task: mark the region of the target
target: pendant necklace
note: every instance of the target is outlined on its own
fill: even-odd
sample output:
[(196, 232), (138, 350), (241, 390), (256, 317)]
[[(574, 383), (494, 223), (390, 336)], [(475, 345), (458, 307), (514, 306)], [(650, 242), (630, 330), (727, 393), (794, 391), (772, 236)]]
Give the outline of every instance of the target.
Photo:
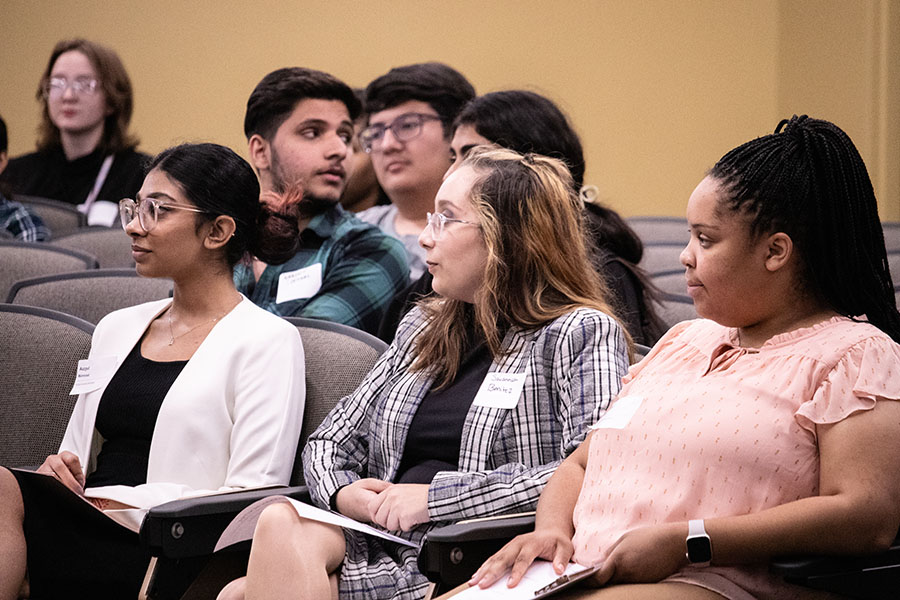
[(170, 333), (170, 341), (168, 342), (168, 346), (172, 346), (176, 339), (184, 336), (198, 328), (204, 325), (217, 322), (222, 315), (219, 315), (209, 320), (202, 322), (197, 325), (178, 335), (174, 335), (172, 320), (172, 313), (171, 308), (168, 311), (168, 316), (167, 320)]

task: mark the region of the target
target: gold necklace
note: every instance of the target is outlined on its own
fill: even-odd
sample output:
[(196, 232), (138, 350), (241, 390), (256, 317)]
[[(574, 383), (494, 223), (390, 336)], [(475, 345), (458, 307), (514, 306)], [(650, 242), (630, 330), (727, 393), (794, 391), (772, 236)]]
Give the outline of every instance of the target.
[(172, 346), (176, 339), (184, 336), (198, 328), (204, 325), (217, 322), (224, 314), (215, 317), (209, 320), (202, 322), (186, 331), (176, 336), (174, 334), (172, 319), (172, 312), (171, 308), (167, 311), (169, 316), (167, 317), (170, 334), (170, 340), (167, 346)]

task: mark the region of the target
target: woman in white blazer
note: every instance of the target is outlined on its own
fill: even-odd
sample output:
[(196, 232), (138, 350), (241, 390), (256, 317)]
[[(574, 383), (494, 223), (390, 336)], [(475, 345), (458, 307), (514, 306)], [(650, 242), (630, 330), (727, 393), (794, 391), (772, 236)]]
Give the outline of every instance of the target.
[(231, 150), (214, 144), (191, 144), (168, 149), (153, 160), (136, 200), (120, 201), (121, 221), (133, 241), (132, 250), (138, 275), (173, 279), (173, 298), (124, 309), (107, 315), (96, 327), (88, 360), (79, 365), (76, 386), (79, 396), (58, 454), (48, 457), (35, 475), (0, 468), (0, 600), (21, 596), (60, 597), (91, 589), (112, 597), (136, 597), (148, 562), (139, 545), (137, 532), (146, 509), (174, 499), (248, 487), (288, 483), (302, 421), (305, 385), (303, 348), (296, 327), (260, 309), (236, 291), (232, 277), (232, 266), (248, 252), (272, 263), (283, 259), (260, 243), (274, 240), (267, 228), (270, 216), (260, 207), (258, 182), (250, 166)]

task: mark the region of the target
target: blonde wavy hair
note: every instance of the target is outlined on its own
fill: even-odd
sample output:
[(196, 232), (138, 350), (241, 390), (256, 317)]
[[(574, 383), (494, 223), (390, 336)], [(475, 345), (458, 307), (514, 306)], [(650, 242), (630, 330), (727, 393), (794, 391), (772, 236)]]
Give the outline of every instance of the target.
[(503, 331), (508, 327), (535, 329), (580, 307), (593, 308), (617, 318), (610, 305), (607, 286), (591, 265), (584, 223), (582, 200), (573, 192), (572, 178), (563, 161), (534, 154), (523, 155), (511, 150), (491, 147), (473, 149), (459, 168), (472, 168), (477, 175), (470, 192), (470, 199), (479, 216), (479, 224), (488, 252), (482, 287), (476, 292), (474, 305), (448, 298), (432, 297), (418, 303), (429, 322), (416, 341), (416, 357), (411, 368), (432, 373), (437, 389), (455, 380), (466, 345), (466, 322), (474, 317), (477, 328), (482, 332), (492, 356), (500, 358)]

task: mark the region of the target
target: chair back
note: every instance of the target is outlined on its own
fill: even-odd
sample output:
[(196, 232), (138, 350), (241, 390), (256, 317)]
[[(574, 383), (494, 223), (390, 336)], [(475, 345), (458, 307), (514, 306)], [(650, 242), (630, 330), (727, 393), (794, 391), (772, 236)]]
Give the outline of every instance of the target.
[(653, 242), (644, 244), (644, 250), (642, 259), (639, 265), (646, 272), (651, 275), (683, 269), (680, 260), (680, 255), (686, 244), (676, 243)]
[(692, 299), (686, 295), (663, 293), (661, 299), (657, 312), (660, 317), (667, 326), (671, 327), (679, 322), (698, 318)]
[(94, 269), (83, 271), (57, 274), (21, 280), (13, 284), (5, 301), (11, 304), (37, 306), (67, 313), (94, 324), (107, 314), (115, 310), (171, 296), (174, 284), (168, 279), (151, 279), (138, 276), (134, 269)]
[(304, 483), (301, 455), (309, 436), (340, 400), (355, 390), (388, 346), (385, 342), (365, 332), (346, 325), (321, 320), (297, 317), (285, 317), (299, 329), (304, 348), (306, 375), (306, 399), (302, 429), (298, 444), (298, 449), (291, 481), (292, 485), (300, 485)]
[(679, 295), (685, 295), (687, 288), (685, 274), (685, 268), (652, 274), (650, 278), (652, 283), (663, 292)]
[(651, 351), (651, 347), (646, 345), (640, 344), (634, 344), (634, 359), (632, 364), (635, 364), (641, 361)]
[(86, 252), (96, 257), (101, 268), (133, 268), (135, 264), (131, 251), (132, 238), (119, 227), (112, 228), (104, 227), (88, 227), (61, 237), (54, 237), (52, 245)]
[(19, 280), (52, 274), (98, 268), (98, 263), (96, 258), (86, 253), (41, 243), (0, 240), (0, 299), (6, 298), (12, 285)]
[(625, 220), (638, 235), (644, 243), (669, 243), (680, 244), (682, 247), (688, 243), (690, 236), (689, 227), (685, 218), (681, 217), (642, 216), (644, 217), (630, 217)]
[(887, 252), (887, 259), (892, 281), (896, 282), (900, 281), (900, 250)]
[(77, 318), (54, 311), (41, 308), (0, 304), (0, 466), (39, 466), (48, 455), (57, 452), (77, 398), (68, 394), (74, 382), (78, 360), (87, 358), (90, 348), (93, 325)]
[(76, 207), (69, 203), (46, 198), (22, 195), (15, 195), (14, 200), (21, 203), (30, 209), (41, 218), (50, 231), (54, 239), (73, 232), (82, 227), (86, 226), (86, 216), (78, 211)]
[(887, 252), (891, 252), (900, 251), (900, 222), (882, 222), (882, 226), (885, 245)]

